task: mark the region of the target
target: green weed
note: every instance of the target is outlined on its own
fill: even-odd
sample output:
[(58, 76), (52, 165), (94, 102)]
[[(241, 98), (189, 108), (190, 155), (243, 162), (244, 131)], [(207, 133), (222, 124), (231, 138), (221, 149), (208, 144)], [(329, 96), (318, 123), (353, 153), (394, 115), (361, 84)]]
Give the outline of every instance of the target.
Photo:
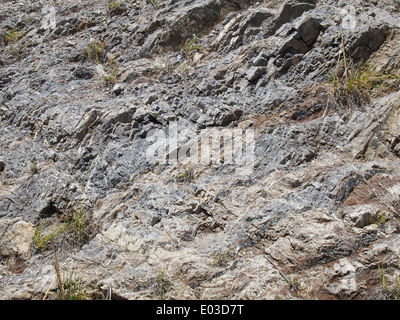
[[(82, 276), (74, 275), (73, 272), (69, 275), (70, 276), (63, 279), (60, 286), (60, 281), (58, 282), (58, 286), (57, 295), (60, 301), (61, 300), (87, 300), (88, 298), (85, 293), (84, 286), (82, 278)], [(64, 296), (62, 295), (62, 290), (64, 292)], [(62, 285), (63, 290), (60, 289)]]
[(87, 300), (88, 298), (85, 293), (82, 278), (81, 276), (74, 276), (73, 272), (71, 272), (70, 276), (65, 278), (65, 279), (61, 277), (60, 267), (58, 261), (55, 248), (53, 244), (52, 248), (53, 250), (55, 266), (57, 278), (57, 294), (58, 300)]
[(229, 252), (228, 250), (224, 252), (218, 252), (214, 254), (214, 258), (217, 264), (217, 265), (222, 267), (226, 266), (229, 259)]
[(382, 87), (385, 81), (391, 79), (399, 79), (399, 76), (392, 74), (388, 74), (374, 71), (374, 66), (360, 62), (351, 70), (346, 70), (344, 75), (340, 76), (333, 74), (330, 75), (333, 89), (333, 98), (341, 105), (358, 104), (370, 101), (372, 91), (380, 87)]
[(44, 233), (43, 228), (40, 224), (38, 224), (35, 229), (34, 236), (34, 243), (37, 249), (44, 249), (49, 243), (51, 241), (65, 230), (65, 229), (64, 225), (48, 233)]
[(116, 74), (118, 71), (119, 70), (114, 60), (113, 60), (110, 62), (111, 72), (102, 76), (104, 81), (107, 83), (105, 84), (115, 84), (116, 82)]
[(26, 34), (18, 29), (13, 29), (4, 35), (3, 33), (3, 37), (2, 41), (9, 45), (7, 49), (10, 55), (18, 59), (22, 58), (24, 55), (26, 51), (26, 44), (20, 41), (19, 40), (23, 38)]
[(82, 239), (86, 233), (88, 222), (87, 212), (81, 207), (80, 209), (74, 210), (70, 210), (67, 217), (67, 221), (66, 228), (67, 230), (71, 230), (77, 235), (79, 239)]
[(7, 47), (9, 54), (17, 59), (20, 59), (25, 55), (26, 51), (26, 46), (24, 43), (18, 42), (17, 43), (10, 45)]
[(21, 31), (18, 29), (14, 29), (10, 31), (5, 35), (5, 39), (8, 44), (13, 44), (17, 42), (22, 38), (24, 37), (25, 33)]
[(375, 224), (379, 226), (383, 225), (386, 222), (387, 218), (387, 213), (383, 211), (381, 211), (379, 212), (373, 216), (370, 217), (368, 222), (370, 222), (367, 224)]
[(111, 11), (115, 9), (124, 2), (116, 2), (112, 0), (108, 0), (108, 9)]
[(158, 296), (158, 300), (165, 300), (165, 267), (164, 269), (159, 271), (157, 278)]
[(193, 37), (185, 42), (185, 43), (182, 49), (185, 54), (189, 55), (192, 53), (202, 50), (202, 47), (199, 42), (201, 42), (200, 41), (196, 35), (193, 35)]
[(150, 2), (152, 5), (153, 6), (158, 8), (159, 7), (159, 3), (155, 0), (150, 0)]
[(32, 174), (37, 174), (39, 172), (39, 168), (37, 162), (33, 160), (30, 163), (30, 164), (29, 168)]
[(91, 61), (98, 63), (103, 63), (105, 58), (104, 46), (105, 46), (104, 42), (101, 42), (95, 39), (91, 41), (88, 47), (85, 52), (88, 59)]
[(187, 164), (184, 169), (183, 173), (179, 175), (178, 174), (177, 181), (178, 181), (186, 183), (190, 183), (194, 179), (195, 175), (194, 170), (189, 164)]
[(60, 225), (57, 228), (55, 223), (45, 228), (48, 230), (53, 230), (51, 231), (46, 231), (42, 223), (38, 223), (35, 229), (33, 242), (37, 250), (39, 250), (47, 248), (47, 245), (51, 242), (58, 239), (69, 239), (75, 242), (81, 243), (88, 236), (89, 230), (88, 214), (86, 210), (82, 207), (79, 209), (72, 209), (67, 213), (63, 219), (63, 222), (59, 222)]
[(398, 277), (396, 277), (394, 283), (390, 284), (387, 280), (386, 274), (383, 265), (378, 263), (378, 272), (382, 287), (384, 296), (386, 299), (393, 300), (400, 300), (400, 283)]
[[(371, 63), (366, 63), (362, 61), (355, 64), (347, 60), (343, 35), (342, 36), (342, 49), (339, 55), (336, 70), (329, 73), (330, 81), (332, 88), (332, 98), (340, 106), (360, 106), (370, 101), (372, 93), (377, 91), (378, 87), (382, 91), (384, 91), (386, 82), (391, 79), (400, 79), (400, 76), (384, 72), (378, 72)], [(340, 71), (338, 70), (341, 65), (344, 69), (344, 71)]]

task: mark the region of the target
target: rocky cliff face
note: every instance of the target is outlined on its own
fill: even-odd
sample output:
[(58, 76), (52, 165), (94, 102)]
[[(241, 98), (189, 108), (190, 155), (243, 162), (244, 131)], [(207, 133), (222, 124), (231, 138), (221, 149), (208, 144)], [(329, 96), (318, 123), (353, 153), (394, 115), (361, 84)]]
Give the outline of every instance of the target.
[(79, 275), (85, 296), (103, 299), (110, 287), (113, 299), (371, 299), (399, 297), (398, 281), (400, 261), (400, 80), (400, 6), (395, 0), (375, 1), (292, 0), (286, 1), (217, 0), (93, 1), (73, 0), (68, 1), (0, 0), (0, 296), (4, 299), (56, 299), (58, 293), (53, 248), (63, 276)]

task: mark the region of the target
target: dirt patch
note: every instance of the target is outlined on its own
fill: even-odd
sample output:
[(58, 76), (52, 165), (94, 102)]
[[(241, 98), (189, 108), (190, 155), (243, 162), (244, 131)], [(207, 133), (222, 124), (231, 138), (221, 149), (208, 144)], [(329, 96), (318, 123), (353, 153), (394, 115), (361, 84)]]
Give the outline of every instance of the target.
[(400, 189), (398, 186), (400, 186), (400, 178), (383, 174), (378, 174), (368, 180), (362, 178), (359, 183), (355, 186), (353, 190), (346, 200), (343, 203), (344, 205), (349, 206), (371, 204), (383, 204), (392, 208), (398, 207), (400, 198), (393, 193), (395, 189)]
[(282, 112), (283, 110), (282, 116), (291, 120), (298, 122), (304, 122), (313, 120), (318, 118), (322, 116), (328, 104), (329, 88), (326, 86), (318, 85), (313, 87), (304, 89), (301, 95), (297, 97), (292, 101), (285, 103), (281, 107)]

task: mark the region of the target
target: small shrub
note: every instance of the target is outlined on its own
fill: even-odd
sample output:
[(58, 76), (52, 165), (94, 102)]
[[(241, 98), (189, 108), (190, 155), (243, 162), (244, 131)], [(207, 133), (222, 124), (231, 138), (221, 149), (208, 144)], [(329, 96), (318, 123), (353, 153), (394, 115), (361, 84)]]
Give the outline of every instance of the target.
[[(85, 293), (82, 278), (81, 276), (74, 276), (72, 272), (68, 278), (61, 277), (60, 267), (58, 261), (56, 251), (53, 244), (54, 263), (57, 279), (57, 287), (56, 291), (58, 300), (87, 300), (88, 298)], [(45, 299), (46, 298), (47, 294), (46, 292)]]
[(267, 186), (262, 186), (259, 192), (261, 196), (265, 198), (265, 196), (266, 198), (268, 194), (267, 187)]
[(88, 239), (90, 229), (88, 212), (82, 207), (79, 209), (72, 209), (64, 216), (60, 219), (54, 220), (52, 217), (50, 221), (38, 223), (35, 230), (34, 235), (33, 244), (37, 250), (48, 249), (48, 245), (51, 241), (57, 245), (66, 241), (71, 244), (81, 244)]
[[(334, 101), (341, 107), (350, 106), (361, 106), (370, 101), (372, 92), (377, 88), (381, 88), (381, 91), (384, 91), (384, 86), (389, 79), (400, 79), (400, 77), (396, 75), (383, 72), (377, 72), (372, 64), (361, 61), (355, 64), (347, 60), (344, 37), (342, 33), (341, 42), (341, 50), (339, 54), (335, 72), (330, 72), (330, 77), (332, 89), (332, 96)], [(342, 65), (345, 70), (341, 72), (338, 70)]]
[(214, 254), (214, 258), (217, 264), (217, 265), (222, 267), (226, 266), (229, 259), (229, 251), (225, 251), (224, 253), (220, 252), (218, 252)]
[(293, 275), (291, 279), (288, 281), (290, 281), (289, 285), (291, 290), (292, 290), (296, 293), (299, 293), (300, 287), (299, 278), (297, 276)]
[(74, 210), (70, 210), (67, 217), (67, 221), (66, 230), (71, 230), (77, 235), (79, 239), (81, 239), (85, 236), (87, 228), (88, 223), (87, 221), (88, 219), (86, 211), (81, 207), (80, 209)]
[(378, 271), (379, 277), (381, 281), (382, 290), (383, 290), (384, 299), (393, 300), (400, 300), (400, 283), (398, 278), (396, 276), (396, 278), (393, 284), (389, 284), (385, 273), (383, 265), (379, 264), (378, 265)]
[(8, 46), (8, 51), (11, 56), (17, 59), (19, 59), (23, 58), (27, 51), (26, 50), (26, 44), (19, 42), (16, 43)]
[(383, 86), (386, 80), (400, 78), (396, 75), (373, 71), (375, 70), (372, 65), (361, 62), (351, 69), (346, 69), (343, 75), (333, 74), (330, 75), (333, 89), (333, 96), (335, 101), (340, 105), (360, 105), (364, 103), (369, 102), (371, 98), (371, 94), (373, 90)]
[(368, 223), (369, 224), (375, 224), (379, 226), (383, 225), (386, 222), (387, 218), (387, 213), (383, 211), (381, 211), (376, 214), (370, 217)]
[[(58, 282), (57, 295), (59, 300), (87, 300), (88, 298), (85, 293), (83, 281), (81, 276), (75, 275), (72, 272), (69, 277), (67, 277), (60, 282), (61, 281)], [(63, 289), (62, 291), (60, 285), (62, 285)], [(62, 292), (63, 290), (64, 294), (63, 296)]]
[(177, 73), (183, 76), (185, 76), (189, 73), (190, 69), (190, 66), (186, 61), (182, 63), (176, 68)]
[(117, 2), (112, 0), (108, 0), (108, 8), (109, 12), (111, 12), (118, 8), (120, 5), (124, 3), (123, 1), (119, 2)]
[(91, 61), (98, 63), (103, 63), (105, 58), (104, 45), (105, 47), (104, 43), (97, 40), (92, 40), (89, 45), (85, 52), (88, 59)]
[(39, 169), (36, 161), (32, 160), (29, 167), (32, 174), (37, 174), (39, 171)]
[(107, 83), (105, 84), (111, 84), (111, 85), (116, 83), (116, 73), (118, 72), (118, 68), (114, 60), (113, 60), (110, 62), (111, 72), (102, 76), (104, 81)]
[(25, 33), (24, 33), (18, 29), (14, 29), (10, 31), (5, 35), (5, 41), (9, 44), (13, 44), (17, 42), (22, 38), (24, 37)]
[(186, 183), (190, 183), (194, 179), (195, 175), (194, 170), (189, 164), (185, 166), (184, 171), (182, 174), (177, 177), (177, 181)]
[(189, 55), (195, 52), (202, 50), (202, 47), (199, 42), (200, 42), (197, 36), (195, 35), (193, 35), (193, 37), (185, 42), (185, 43), (182, 49), (185, 54), (188, 55)]
[(34, 243), (37, 249), (40, 250), (46, 248), (50, 241), (51, 241), (65, 230), (65, 229), (64, 225), (46, 234), (43, 230), (43, 226), (39, 224), (38, 224), (35, 229), (34, 236)]
[(166, 73), (168, 74), (170, 73), (179, 67), (180, 63), (179, 62), (175, 62), (175, 63), (170, 64), (169, 63), (165, 69)]
[(161, 270), (160, 270), (158, 275), (157, 278), (158, 297), (158, 300), (165, 300), (165, 269)]
[(158, 8), (159, 7), (159, 3), (155, 0), (148, 0), (148, 4), (149, 3), (153, 6)]

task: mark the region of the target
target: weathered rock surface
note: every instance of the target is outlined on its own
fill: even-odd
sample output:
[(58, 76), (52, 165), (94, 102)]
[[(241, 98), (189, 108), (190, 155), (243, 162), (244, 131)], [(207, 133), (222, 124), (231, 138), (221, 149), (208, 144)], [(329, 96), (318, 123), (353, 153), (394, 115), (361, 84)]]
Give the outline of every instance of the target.
[[(122, 2), (93, 1), (90, 7), (82, 1), (1, 1), (0, 16), (0, 299), (28, 299), (57, 298), (53, 252), (49, 246), (39, 250), (35, 244), (37, 226), (55, 227), (62, 223), (73, 208), (84, 208), (90, 219), (90, 233), (81, 242), (66, 237), (55, 242), (61, 269), (66, 273), (79, 273), (93, 297), (102, 297), (112, 285), (113, 298), (128, 299), (234, 299), (371, 299), (386, 297), (377, 268), (383, 266), (389, 283), (393, 285), (400, 274), (400, 94), (398, 77), (400, 73), (400, 7), (393, 1), (371, 1), (291, 0), (282, 2), (241, 0), (126, 1)], [(369, 61), (377, 72), (392, 74), (386, 87), (376, 87), (368, 102), (345, 106), (332, 103), (332, 82), (329, 76), (343, 61), (343, 47), (349, 62)], [(203, 141), (225, 129), (254, 133), (254, 155), (244, 163), (213, 162), (199, 163), (195, 154), (186, 152), (196, 137)], [(179, 127), (175, 153), (182, 156), (181, 162), (149, 161), (147, 156), (153, 145), (150, 135), (173, 125)], [(229, 153), (229, 143), (214, 146), (218, 152)]]

